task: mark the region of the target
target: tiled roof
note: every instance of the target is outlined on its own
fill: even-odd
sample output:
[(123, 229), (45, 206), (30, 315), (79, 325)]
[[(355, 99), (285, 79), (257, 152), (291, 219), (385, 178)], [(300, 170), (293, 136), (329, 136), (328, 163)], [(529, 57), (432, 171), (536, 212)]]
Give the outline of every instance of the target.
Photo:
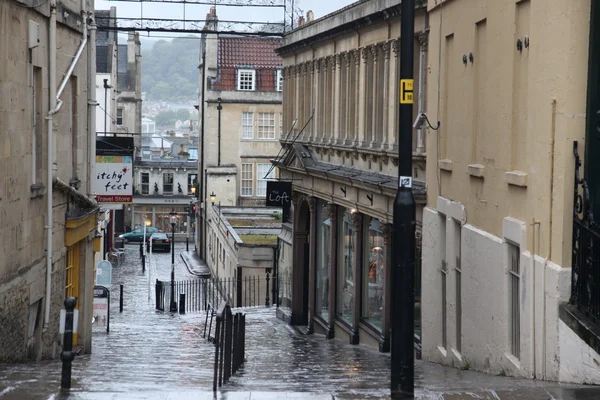
[(282, 46), (283, 42), (281, 38), (259, 37), (232, 37), (226, 36), (219, 38), (218, 50), (219, 60), (219, 67), (226, 67), (251, 66), (255, 68), (273, 68), (282, 66), (282, 59), (276, 54), (275, 49)]

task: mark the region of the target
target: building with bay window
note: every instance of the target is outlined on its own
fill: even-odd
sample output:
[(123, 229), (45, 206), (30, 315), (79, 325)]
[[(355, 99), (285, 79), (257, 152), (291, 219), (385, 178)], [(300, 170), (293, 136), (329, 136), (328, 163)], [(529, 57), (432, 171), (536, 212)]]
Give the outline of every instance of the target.
[[(390, 305), (393, 300), (390, 283), (391, 265), (391, 226), (397, 185), (398, 143), (398, 91), (400, 7), (396, 0), (369, 0), (355, 3), (313, 22), (307, 14), (307, 22), (285, 36), (283, 46), (277, 50), (283, 60), (283, 90), (284, 96), (283, 131), (291, 130), (290, 136), (281, 138), (282, 156), (273, 161), (280, 171), (280, 180), (292, 182), (292, 207), (279, 236), (277, 275), (278, 316), (311, 332), (387, 351), (390, 347)], [(417, 204), (417, 243), (420, 239), (422, 210), (426, 200), (424, 144), (421, 132), (415, 129), (413, 135), (414, 196)], [(415, 77), (419, 77), (418, 105), (425, 101), (422, 91), (426, 60), (427, 27), (424, 6), (416, 9), (416, 50)], [(418, 248), (415, 260), (421, 260)]]

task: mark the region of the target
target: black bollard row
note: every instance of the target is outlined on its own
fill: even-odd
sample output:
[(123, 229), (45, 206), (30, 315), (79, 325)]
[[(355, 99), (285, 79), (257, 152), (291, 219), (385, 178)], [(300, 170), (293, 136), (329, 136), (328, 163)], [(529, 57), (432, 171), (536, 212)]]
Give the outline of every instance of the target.
[(70, 297), (65, 299), (64, 303), (66, 311), (65, 326), (63, 341), (63, 350), (60, 356), (62, 362), (61, 385), (62, 389), (71, 389), (71, 378), (72, 362), (74, 358), (72, 351), (74, 316), (74, 311), (76, 304), (76, 300), (74, 297)]

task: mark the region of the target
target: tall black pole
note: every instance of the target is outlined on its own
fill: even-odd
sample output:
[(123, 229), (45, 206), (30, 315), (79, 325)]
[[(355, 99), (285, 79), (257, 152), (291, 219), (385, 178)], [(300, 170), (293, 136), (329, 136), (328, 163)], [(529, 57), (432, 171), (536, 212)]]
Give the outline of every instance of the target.
[(200, 258), (205, 258), (205, 253), (203, 243), (205, 237), (202, 231), (204, 224), (204, 216), (203, 211), (206, 206), (204, 184), (205, 186), (205, 181), (203, 173), (204, 169), (204, 130), (205, 124), (204, 120), (205, 114), (205, 90), (206, 80), (205, 76), (206, 66), (206, 37), (203, 35), (202, 42), (202, 80), (201, 105), (200, 103), (201, 111), (201, 144), (199, 175), (200, 180), (199, 191), (199, 198), (202, 206), (200, 210), (200, 224), (198, 232), (198, 242), (200, 245)]
[(414, 28), (414, 0), (401, 0), (401, 39), (399, 97), (399, 125), (398, 129), (399, 139), (398, 165), (399, 185), (394, 204), (393, 221), (393, 254), (391, 292), (396, 294), (391, 306), (391, 358), (391, 390), (392, 398), (412, 398), (414, 394), (414, 269), (415, 247), (415, 204), (412, 191), (412, 122), (413, 100)]
[(170, 312), (177, 312), (177, 308), (175, 302), (175, 298), (174, 293), (175, 289), (174, 276), (175, 252), (175, 235), (174, 237), (175, 231), (175, 223), (171, 223), (172, 227), (172, 235), (171, 246), (172, 252), (171, 250), (172, 259), (171, 282), (170, 308)]
[(217, 109), (218, 111), (218, 161), (217, 165), (220, 166), (221, 162), (221, 113), (222, 107), (221, 103), (221, 99), (219, 96), (218, 101)]

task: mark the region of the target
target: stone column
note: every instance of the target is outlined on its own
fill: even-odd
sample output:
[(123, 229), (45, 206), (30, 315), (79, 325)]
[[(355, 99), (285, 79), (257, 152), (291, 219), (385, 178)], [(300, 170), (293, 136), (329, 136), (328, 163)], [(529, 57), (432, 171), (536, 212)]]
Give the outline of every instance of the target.
[[(288, 74), (288, 67), (282, 67), (281, 74), (283, 78), (283, 113), (282, 117), (287, 117), (289, 114), (287, 110), (287, 105), (289, 102), (288, 97), (289, 93)], [(281, 138), (285, 138), (288, 128), (289, 130), (287, 123), (287, 119), (284, 118), (282, 122), (282, 127)]]
[(382, 119), (381, 128), (378, 133), (378, 137), (381, 143), (381, 148), (385, 150), (388, 140), (388, 116), (389, 106), (388, 102), (390, 101), (389, 94), (389, 72), (390, 64), (389, 60), (390, 46), (390, 42), (382, 43), (383, 56), (384, 56), (383, 64), (384, 62), (383, 79), (383, 91), (381, 103), (382, 107), (381, 113)]
[(337, 144), (341, 143), (340, 130), (340, 122), (341, 115), (340, 110), (341, 98), (340, 100), (341, 78), (341, 66), (342, 60), (340, 54), (336, 54), (335, 57), (334, 67), (332, 69), (332, 74), (334, 74), (333, 118), (333, 134), (331, 142), (333, 144)]
[[(417, 36), (420, 46), (419, 70), (418, 91), (420, 99), (418, 97), (418, 111), (422, 112), (423, 104), (425, 104), (426, 91), (424, 81), (425, 83), (427, 68), (426, 69), (427, 62), (428, 32), (423, 32)], [(417, 144), (416, 149), (417, 153), (423, 153), (426, 151), (425, 146), (425, 140), (423, 136), (426, 131), (420, 128), (417, 133)]]
[(391, 40), (391, 46), (393, 54), (393, 58), (391, 58), (390, 72), (390, 76), (388, 88), (390, 94), (389, 99), (389, 104), (388, 127), (387, 133), (388, 149), (393, 151), (397, 151), (397, 133), (398, 127), (396, 122), (397, 120), (399, 96), (397, 86), (398, 86), (399, 60), (398, 54), (399, 48), (399, 40)]
[(316, 265), (316, 259), (317, 243), (316, 245), (317, 219), (316, 211), (317, 203), (316, 198), (311, 196), (308, 200), (310, 215), (309, 249), (309, 260), (308, 264), (309, 268), (308, 287), (308, 324), (307, 326), (309, 335), (310, 334), (314, 333), (315, 297), (315, 287)]
[(321, 71), (321, 60), (319, 59), (313, 61), (315, 74), (314, 79), (314, 112), (313, 123), (314, 129), (311, 136), (312, 137), (312, 141), (316, 141), (316, 138), (319, 136), (321, 123), (320, 122), (322, 111), (320, 108), (321, 103), (320, 99), (321, 93), (322, 88), (320, 87)]
[(382, 352), (390, 352), (390, 335), (391, 297), (391, 290), (392, 254), (392, 224), (383, 224), (382, 229), (384, 244), (384, 286), (383, 291), (384, 295), (383, 300), (382, 329), (379, 345), (379, 350)]
[(350, 335), (350, 344), (359, 344), (359, 326), (361, 310), (362, 274), (361, 273), (362, 255), (363, 251), (362, 246), (362, 223), (363, 215), (358, 212), (354, 212), (352, 215), (352, 221), (355, 229), (354, 242), (353, 272), (354, 278), (354, 301), (353, 307), (354, 307), (352, 331)]
[[(302, 110), (303, 116), (302, 114), (303, 126), (308, 121), (310, 114), (310, 77), (309, 64), (309, 62), (302, 63), (302, 101), (303, 103)], [(310, 136), (310, 126), (307, 126), (304, 131), (303, 136), (304, 140), (309, 140)]]
[(336, 246), (338, 238), (337, 215), (338, 209), (336, 205), (329, 203), (327, 209), (330, 220), (330, 230), (329, 253), (329, 261), (328, 278), (329, 282), (328, 289), (328, 309), (329, 311), (328, 330), (325, 336), (330, 339), (335, 337), (335, 317), (337, 308), (336, 299), (337, 276), (338, 260), (337, 246)]

